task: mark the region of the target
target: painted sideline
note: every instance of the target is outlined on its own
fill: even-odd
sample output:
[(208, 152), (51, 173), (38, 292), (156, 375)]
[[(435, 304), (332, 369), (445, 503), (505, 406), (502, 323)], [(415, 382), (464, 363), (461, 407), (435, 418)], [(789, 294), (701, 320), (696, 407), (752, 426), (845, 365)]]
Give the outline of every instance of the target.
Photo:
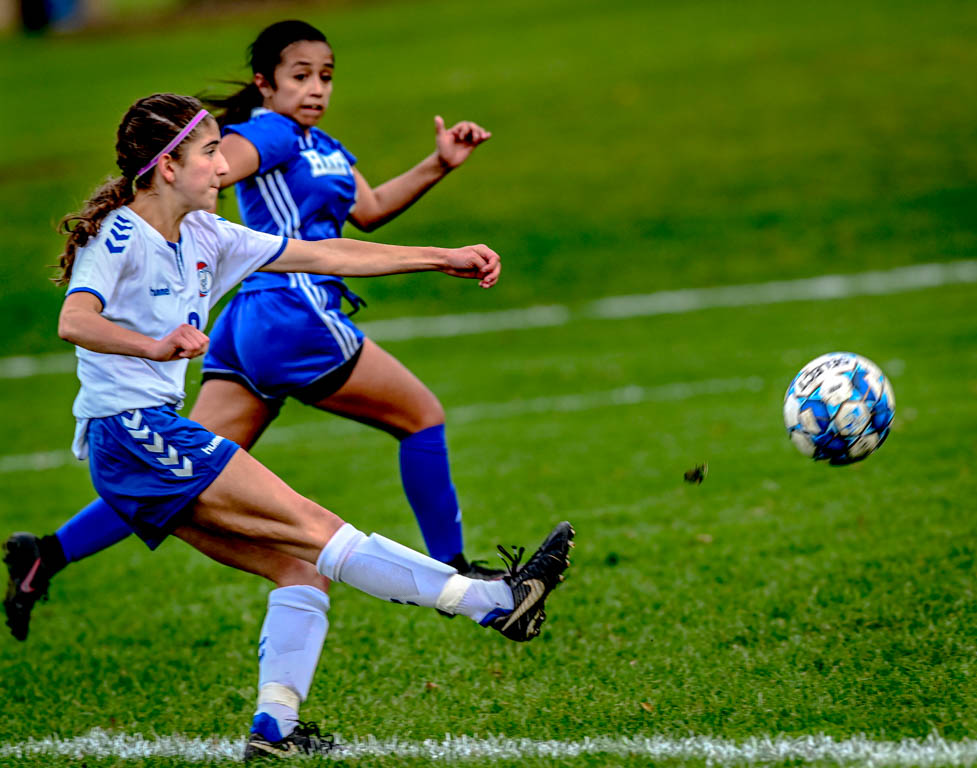
[[(384, 342), (426, 338), (442, 338), (508, 330), (521, 330), (565, 325), (576, 317), (611, 319), (683, 313), (715, 308), (753, 306), (800, 301), (828, 300), (871, 295), (886, 295), (951, 285), (977, 283), (977, 260), (961, 260), (844, 275), (831, 275), (793, 280), (661, 292), (629, 296), (608, 297), (588, 303), (578, 312), (560, 304), (490, 312), (420, 317), (407, 317), (362, 323), (359, 327), (371, 338)], [(24, 378), (46, 374), (74, 373), (75, 361), (73, 352), (42, 355), (0, 358), (0, 378)]]
[[(334, 757), (343, 760), (384, 757), (425, 759), (445, 763), (479, 759), (569, 758), (590, 755), (636, 756), (656, 760), (702, 760), (719, 765), (778, 763), (788, 761), (885, 766), (965, 766), (977, 763), (977, 741), (970, 739), (952, 743), (934, 735), (921, 740), (875, 741), (861, 735), (841, 740), (823, 735), (751, 737), (740, 741), (701, 736), (678, 738), (659, 736), (640, 737), (596, 736), (574, 741), (514, 739), (503, 736), (475, 737), (446, 735), (444, 739), (423, 741), (366, 739), (340, 740), (343, 747)], [(55, 736), (18, 743), (0, 744), (1, 757), (25, 758), (43, 756), (53, 757), (138, 759), (172, 757), (192, 762), (240, 761), (244, 746), (244, 738), (194, 738), (176, 735), (148, 739), (140, 735), (114, 734), (95, 728), (84, 736), (63, 739)]]
[[(669, 383), (652, 387), (630, 386), (604, 391), (499, 402), (464, 405), (447, 409), (447, 420), (452, 426), (480, 421), (507, 418), (536, 413), (557, 412), (567, 413), (605, 407), (655, 402), (684, 400), (699, 396), (741, 391), (759, 391), (763, 386), (763, 380), (757, 377), (746, 377)], [(0, 474), (55, 469), (68, 465), (82, 466), (67, 449), (26, 454), (0, 456)], [(271, 427), (259, 444), (283, 444), (322, 434), (324, 427), (321, 421), (283, 427)], [(336, 420), (327, 427), (331, 436), (361, 428), (348, 421)]]

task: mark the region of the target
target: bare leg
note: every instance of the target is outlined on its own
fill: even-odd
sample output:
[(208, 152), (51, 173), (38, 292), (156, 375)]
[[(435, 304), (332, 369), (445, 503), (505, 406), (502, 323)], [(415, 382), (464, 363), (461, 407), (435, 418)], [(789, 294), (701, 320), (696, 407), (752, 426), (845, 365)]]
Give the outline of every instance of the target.
[(408, 369), (394, 357), (369, 339), (365, 339), (362, 353), (349, 379), (338, 391), (316, 404), (317, 408), (379, 428), (400, 439), (429, 427), (444, 423), (445, 416), (443, 408), (434, 394)]
[[(198, 498), (194, 508), (193, 525), (216, 534), (237, 536), (279, 552), (314, 564), (324, 546), (343, 523), (339, 517), (297, 493), (244, 450), (238, 450), (219, 476)], [(185, 525), (174, 532), (177, 536), (189, 542), (194, 533), (187, 534)]]
[(272, 412), (263, 400), (242, 385), (232, 381), (211, 379), (204, 382), (189, 416), (191, 420), (195, 421), (216, 434), (231, 440), (249, 451), (273, 419)]
[(315, 564), (317, 572), (332, 580), (341, 581), (380, 599), (436, 608), (451, 613), (461, 613), (477, 621), (498, 611), (511, 611), (513, 606), (512, 591), (505, 582), (473, 581), (458, 574), (455, 568), (421, 554), (377, 534), (366, 535), (322, 507), (298, 494), (243, 450), (238, 450), (219, 476), (198, 498), (193, 511), (192, 525), (181, 526), (173, 533), (189, 542), (201, 542), (199, 529), (218, 535), (229, 535), (246, 539), (259, 546)]
[[(465, 557), (460, 503), (452, 480), (444, 423), (444, 409), (433, 393), (399, 361), (367, 338), (357, 364), (347, 382), (338, 391), (315, 405), (321, 409), (374, 426), (387, 432), (399, 440), (399, 462), (404, 491), (417, 520), (428, 551), (437, 560), (451, 564), (466, 573), (474, 572)], [(501, 573), (480, 568), (483, 576), (497, 576)]]
[(327, 593), (330, 582), (317, 572), (314, 565), (298, 558), (283, 554), (271, 548), (259, 545), (235, 536), (218, 535), (190, 523), (180, 529), (180, 537), (202, 553), (220, 563), (267, 579), (275, 583), (277, 587), (304, 585), (313, 586)]

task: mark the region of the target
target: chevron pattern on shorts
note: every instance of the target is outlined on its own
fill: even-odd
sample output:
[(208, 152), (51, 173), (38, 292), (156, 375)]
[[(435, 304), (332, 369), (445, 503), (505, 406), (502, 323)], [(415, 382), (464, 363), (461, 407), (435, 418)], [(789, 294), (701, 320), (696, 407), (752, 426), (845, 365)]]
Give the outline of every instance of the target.
[(156, 454), (156, 460), (162, 465), (167, 467), (176, 477), (191, 477), (193, 473), (193, 464), (189, 457), (181, 457), (175, 448), (171, 445), (167, 445), (161, 435), (149, 429), (148, 425), (144, 424), (142, 412), (138, 410), (127, 411), (128, 416), (122, 416), (121, 422), (133, 439), (140, 442), (145, 450), (152, 454)]

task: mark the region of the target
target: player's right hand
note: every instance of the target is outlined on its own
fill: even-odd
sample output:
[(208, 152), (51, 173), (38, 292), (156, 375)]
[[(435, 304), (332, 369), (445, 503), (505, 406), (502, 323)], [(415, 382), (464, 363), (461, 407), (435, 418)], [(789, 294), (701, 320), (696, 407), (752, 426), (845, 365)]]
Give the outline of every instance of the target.
[(161, 362), (198, 357), (206, 352), (209, 345), (209, 337), (194, 326), (187, 324), (183, 324), (152, 345), (147, 358)]

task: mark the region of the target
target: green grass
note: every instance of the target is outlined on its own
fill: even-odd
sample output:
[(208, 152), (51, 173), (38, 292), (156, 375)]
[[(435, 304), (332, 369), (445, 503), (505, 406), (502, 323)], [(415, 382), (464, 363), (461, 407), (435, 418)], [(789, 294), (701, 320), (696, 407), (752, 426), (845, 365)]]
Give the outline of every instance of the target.
[[(385, 605), (341, 586), (334, 590), (330, 633), (305, 715), (346, 737), (441, 738), (447, 733), (573, 740), (595, 735), (706, 735), (734, 739), (771, 734), (964, 739), (977, 733), (974, 498), (977, 493), (977, 318), (973, 285), (895, 295), (618, 320), (575, 319), (562, 327), (388, 344), (441, 398), (449, 412), (449, 439), (471, 556), (488, 556), (496, 543), (535, 543), (557, 519), (572, 519), (579, 533), (570, 580), (554, 597), (543, 637), (524, 648), (428, 612)], [(363, 320), (584, 301), (591, 297), (894, 267), (977, 255), (977, 89), (976, 8), (964, 2), (822, 4), (788, 10), (775, 3), (497, 3), (477, 8), (432, 1), (299, 11), (324, 27), (336, 46), (339, 68), (334, 102), (324, 124), (352, 149), (368, 179), (381, 182), (431, 151), (430, 116), (478, 119), (496, 135), (464, 168), (374, 238), (399, 242), (489, 242), (504, 255), (504, 281), (490, 293), (430, 274), (356, 283), (371, 304)], [(236, 736), (247, 726), (256, 687), (255, 643), (268, 587), (171, 541), (154, 554), (129, 541), (60, 575), (24, 646), (0, 636), (0, 744), (100, 728), (122, 733)], [(111, 170), (113, 128), (129, 102), (155, 89), (197, 91), (236, 70), (244, 45), (270, 15), (183, 21), (161, 32), (2, 42), (0, 56), (7, 117), (0, 126), (0, 311), (6, 355), (63, 350), (53, 333), (60, 292), (43, 281), (60, 243), (47, 227)], [(300, 430), (258, 445), (256, 455), (296, 488), (359, 525), (419, 547), (420, 538), (400, 490), (392, 439), (292, 404), (278, 422)], [(783, 435), (779, 406), (789, 378), (808, 360), (833, 348), (863, 352), (891, 374), (898, 416), (889, 442), (863, 464), (837, 470), (803, 460)], [(68, 447), (73, 376), (1, 380), (4, 456)], [(658, 402), (450, 422), (459, 406), (753, 375), (761, 389)], [(84, 467), (0, 475), (0, 530), (49, 531), (92, 496)], [(710, 474), (700, 487), (682, 483), (683, 471), (707, 460)], [(600, 756), (563, 760), (573, 766), (607, 764)], [(83, 758), (89, 766), (143, 763)], [(379, 757), (359, 764), (423, 764)]]

